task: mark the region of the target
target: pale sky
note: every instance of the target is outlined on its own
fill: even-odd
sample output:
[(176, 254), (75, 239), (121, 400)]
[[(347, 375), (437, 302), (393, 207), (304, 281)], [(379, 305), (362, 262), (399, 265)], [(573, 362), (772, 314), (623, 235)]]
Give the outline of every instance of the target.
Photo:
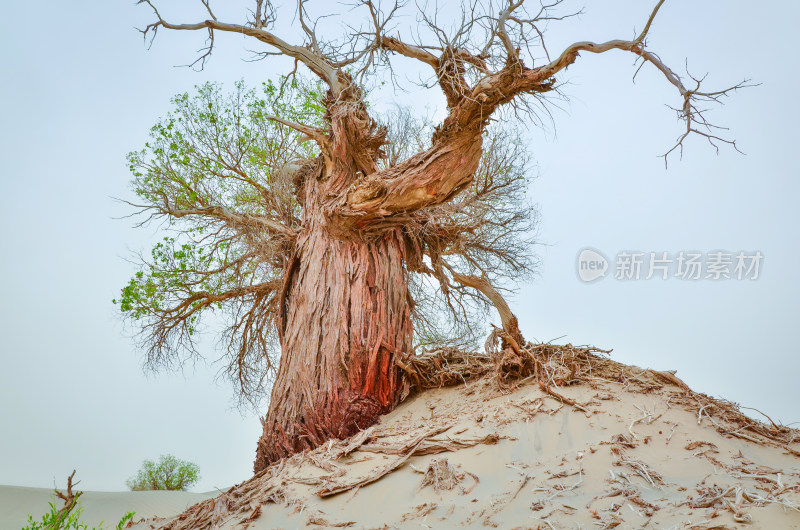
[[(651, 31), (650, 47), (680, 73), (687, 57), (691, 72), (707, 76), (708, 88), (723, 88), (748, 78), (761, 85), (738, 92), (710, 114), (718, 124), (728, 127), (746, 156), (724, 147), (719, 154), (697, 139), (688, 142), (682, 161), (673, 156), (667, 171), (658, 156), (671, 146), (681, 127), (667, 106), (680, 104), (676, 90), (647, 65), (632, 84), (633, 57), (622, 52), (583, 56), (560, 77), (570, 101), (553, 111), (555, 125), (542, 130), (530, 126), (529, 143), (539, 168), (529, 196), (540, 206), (540, 273), (511, 300), (526, 338), (613, 348), (615, 360), (663, 370), (672, 368), (695, 390), (754, 407), (783, 423), (800, 422), (798, 342), (794, 334), (800, 297), (800, 214), (795, 204), (800, 191), (795, 149), (800, 110), (795, 92), (800, 83), (792, 42), (800, 4), (786, 1), (756, 9), (746, 1), (668, 0)], [(0, 341), (0, 484), (51, 487), (75, 469), (85, 490), (121, 490), (143, 460), (166, 452), (198, 463), (203, 478), (194, 491), (223, 488), (249, 478), (260, 426), (256, 413), (234, 410), (230, 387), (215, 380), (216, 366), (200, 364), (182, 374), (144, 375), (141, 369), (141, 353), (123, 330), (111, 301), (135, 269), (124, 257), (147, 246), (156, 229), (134, 230), (131, 221), (113, 219), (129, 212), (110, 197), (130, 197), (125, 154), (144, 145), (150, 127), (170, 110), (169, 97), (211, 79), (228, 85), (241, 78), (252, 85), (280, 74), (285, 63), (242, 61), (257, 44), (236, 36), (219, 37), (218, 49), (202, 73), (174, 66), (191, 62), (204, 41), (201, 33), (161, 33), (149, 52), (134, 28), (150, 21), (148, 10), (131, 2), (15, 2), (5, 6), (2, 33), (2, 129), (0, 133), (0, 214), (2, 222)], [(757, 280), (615, 280), (613, 267), (618, 252), (719, 252), (760, 251), (763, 256)], [(552, 28), (549, 36), (551, 52), (575, 41), (629, 38), (642, 26), (654, 2), (613, 0), (587, 3), (585, 16)], [(610, 276), (587, 285), (576, 275), (576, 255), (585, 247), (596, 248), (611, 260)], [(397, 102), (435, 113), (442, 100), (437, 93), (381, 93), (378, 106)], [(197, 13), (190, 1), (170, 2), (168, 14)], [(242, 22), (243, 11), (230, 8), (232, 22)], [(289, 41), (293, 34), (275, 30)]]

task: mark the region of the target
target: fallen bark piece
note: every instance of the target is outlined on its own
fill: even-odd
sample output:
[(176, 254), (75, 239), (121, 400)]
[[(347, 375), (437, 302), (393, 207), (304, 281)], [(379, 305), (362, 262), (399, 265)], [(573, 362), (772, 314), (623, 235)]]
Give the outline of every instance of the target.
[[(448, 451), (452, 452), (482, 444), (492, 445), (498, 443), (502, 437), (496, 433), (492, 433), (480, 438), (466, 439), (424, 440), (416, 449), (413, 456), (420, 456), (424, 455), (437, 454)], [(360, 451), (394, 455), (404, 454), (407, 448), (405, 445), (373, 444), (367, 444), (360, 447)]]
[(356, 524), (356, 521), (351, 521), (338, 523), (334, 523), (322, 518), (318, 517), (310, 517), (308, 521), (308, 525), (313, 525), (327, 527), (349, 527)]
[(242, 528), (248, 528), (250, 524), (261, 516), (261, 506), (257, 505), (249, 515), (239, 523), (244, 526)]
[(678, 387), (684, 390), (690, 390), (688, 386), (679, 378), (676, 376), (674, 371), (662, 371), (650, 370), (651, 373), (662, 380), (668, 383)]
[(407, 443), (405, 447), (409, 448), (404, 455), (387, 466), (381, 469), (376, 470), (360, 480), (351, 483), (341, 484), (333, 484), (317, 491), (317, 495), (323, 498), (347, 491), (351, 489), (369, 484), (392, 472), (403, 465), (414, 454), (416, 450), (425, 439), (442, 433), (450, 428), (453, 424), (442, 425), (429, 430), (417, 436)]
[(446, 458), (432, 460), (424, 474), (423, 480), (420, 486), (420, 490), (428, 486), (432, 486), (437, 493), (442, 490), (451, 490), (457, 486), (463, 478), (463, 474), (459, 475), (456, 470), (449, 462)]
[(360, 432), (351, 438), (345, 446), (334, 452), (334, 459), (337, 459), (346, 456), (359, 449), (374, 433), (374, 427), (369, 427), (369, 428)]

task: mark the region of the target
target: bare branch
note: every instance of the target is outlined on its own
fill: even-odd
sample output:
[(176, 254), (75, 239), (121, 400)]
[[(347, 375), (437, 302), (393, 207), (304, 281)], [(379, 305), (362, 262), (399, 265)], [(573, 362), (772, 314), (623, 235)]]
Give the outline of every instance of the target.
[(279, 123), (304, 134), (315, 141), (325, 153), (329, 153), (331, 148), (330, 141), (325, 130), (318, 128), (292, 122), (274, 115), (265, 115), (264, 118)]
[(491, 301), (500, 316), (503, 328), (508, 333), (518, 333), (518, 324), (516, 316), (512, 312), (505, 299), (484, 276), (480, 277), (471, 275), (463, 275), (456, 272), (445, 262), (443, 262), (446, 268), (451, 272), (453, 279), (463, 285), (477, 290)]
[(515, 48), (506, 30), (506, 24), (513, 11), (520, 7), (523, 4), (524, 0), (519, 0), (516, 2), (509, 0), (509, 6), (501, 12), (497, 20), (497, 26), (496, 33), (499, 37), (505, 48), (507, 53), (507, 63), (514, 63), (518, 61), (519, 57), (519, 50)]
[(382, 37), (381, 41), (381, 45), (386, 49), (404, 56), (424, 62), (436, 70), (439, 66), (439, 59), (431, 53), (420, 47), (409, 45), (402, 42), (398, 39), (391, 37)]
[(179, 209), (171, 207), (165, 203), (162, 207), (148, 206), (139, 206), (142, 208), (157, 208), (160, 213), (176, 218), (180, 218), (188, 216), (206, 216), (221, 220), (230, 226), (235, 228), (246, 227), (254, 227), (265, 230), (287, 239), (292, 239), (296, 237), (296, 231), (282, 224), (265, 217), (235, 213), (224, 207), (218, 206), (209, 206), (184, 209)]
[[(710, 101), (719, 102), (719, 98), (748, 85), (747, 80), (723, 90), (710, 92), (700, 90), (700, 80), (695, 79), (697, 87), (688, 90), (680, 77), (676, 74), (654, 53), (646, 49), (644, 42), (655, 18), (665, 0), (660, 0), (651, 13), (641, 33), (633, 41), (613, 40), (598, 44), (586, 41), (574, 43), (565, 49), (558, 58), (547, 65), (532, 72), (533, 76), (542, 79), (548, 79), (574, 62), (582, 50), (597, 54), (616, 49), (630, 52), (656, 67), (672, 85), (676, 87), (683, 99), (683, 106), (677, 110), (680, 118), (686, 122), (685, 132), (679, 137), (675, 145), (663, 155), (666, 165), (668, 155), (677, 149), (682, 150), (684, 140), (692, 133), (705, 137), (716, 149), (715, 141), (729, 144), (739, 151), (734, 141), (723, 138), (707, 131), (715, 127), (705, 120), (703, 113), (697, 106), (698, 101)], [(699, 129), (697, 125), (704, 127), (706, 131)]]
[[(277, 49), (282, 54), (296, 59), (304, 64), (336, 92), (342, 89), (337, 70), (330, 65), (324, 58), (305, 47), (292, 45), (281, 39), (274, 34), (264, 29), (264, 24), (259, 22), (254, 26), (234, 24), (219, 22), (214, 18), (193, 24), (174, 24), (164, 20), (150, 0), (139, 0), (139, 4), (145, 3), (151, 7), (158, 20), (150, 24), (142, 31), (145, 36), (150, 32), (155, 33), (159, 27), (175, 30), (184, 30), (188, 31), (206, 29), (211, 32), (216, 31), (225, 31), (250, 36)], [(260, 7), (257, 6), (257, 11), (260, 17)]]
[(313, 52), (321, 56), (322, 52), (318, 43), (315, 31), (308, 27), (305, 21), (305, 17), (306, 13), (305, 8), (305, 4), (308, 0), (298, 0), (298, 18), (302, 28), (311, 41), (310, 47)]
[(663, 4), (665, 0), (659, 0), (658, 4), (654, 8), (643, 29), (640, 33), (638, 37), (633, 42), (643, 43), (655, 18), (658, 12)]
[(66, 495), (57, 489), (55, 491), (56, 496), (64, 502), (64, 506), (57, 512), (55, 519), (53, 522), (54, 528), (60, 528), (66, 524), (70, 514), (77, 505), (79, 497), (84, 493), (82, 492), (73, 492), (73, 486), (78, 483), (73, 484), (73, 479), (76, 472), (74, 469), (68, 478), (67, 489)]

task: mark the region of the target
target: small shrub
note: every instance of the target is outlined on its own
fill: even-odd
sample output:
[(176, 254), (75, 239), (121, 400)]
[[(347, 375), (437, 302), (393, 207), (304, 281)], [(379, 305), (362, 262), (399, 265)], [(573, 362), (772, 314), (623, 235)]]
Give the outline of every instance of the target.
[(157, 463), (146, 459), (136, 476), (127, 480), (126, 485), (133, 491), (158, 490), (185, 491), (196, 483), (200, 478), (198, 465), (190, 462), (181, 460), (172, 455), (162, 455)]
[[(41, 521), (35, 521), (32, 515), (28, 515), (28, 525), (21, 530), (89, 530), (88, 525), (79, 520), (84, 510), (79, 501), (65, 518), (61, 516), (60, 511), (56, 508), (54, 503), (50, 503), (50, 511), (41, 518)], [(136, 514), (132, 511), (125, 514), (116, 526), (116, 530), (122, 530), (125, 526)], [(93, 528), (92, 530), (104, 530), (101, 522), (101, 526)]]
[[(41, 521), (35, 521), (32, 515), (28, 515), (28, 525), (21, 530), (89, 530), (88, 525), (80, 520), (83, 510), (79, 499), (83, 492), (73, 492), (73, 481), (75, 470), (68, 478), (67, 494), (65, 494), (56, 489), (54, 493), (55, 497), (62, 499), (64, 506), (58, 510), (54, 501), (49, 503), (50, 511), (41, 517)], [(121, 530), (134, 518), (135, 512), (127, 512), (116, 526), (116, 530)], [(92, 530), (102, 530), (102, 522), (100, 527)]]

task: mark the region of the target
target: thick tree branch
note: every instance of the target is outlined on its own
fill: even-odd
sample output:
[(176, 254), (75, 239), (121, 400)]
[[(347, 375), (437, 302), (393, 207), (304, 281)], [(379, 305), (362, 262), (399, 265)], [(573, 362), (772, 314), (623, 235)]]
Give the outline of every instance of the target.
[(517, 320), (504, 298), (486, 278), (472, 275), (463, 275), (454, 271), (448, 266), (454, 280), (463, 285), (477, 290), (487, 298), (494, 306), (497, 310), (502, 322), (503, 329), (509, 333), (514, 332), (518, 332), (518, 325)]
[(439, 84), (445, 95), (449, 107), (454, 107), (461, 101), (468, 89), (468, 84), (464, 78), (466, 62), (485, 69), (485, 65), (480, 58), (475, 57), (465, 50), (448, 47), (443, 48), (440, 56), (436, 56), (424, 48), (404, 43), (397, 38), (389, 37), (380, 37), (380, 44), (383, 49), (423, 62), (433, 68)]
[(165, 314), (176, 315), (181, 319), (187, 318), (193, 314), (215, 303), (227, 301), (232, 299), (254, 294), (272, 292), (276, 291), (280, 287), (281, 282), (277, 280), (270, 282), (247, 286), (239, 287), (228, 291), (216, 294), (205, 291), (196, 292), (187, 297), (174, 307), (162, 309)]
[(437, 145), (392, 168), (362, 177), (353, 184), (346, 198), (346, 204), (338, 211), (342, 216), (359, 218), (364, 221), (373, 220), (378, 217), (412, 212), (424, 207), (443, 203), (451, 198), (470, 183), (480, 161), (482, 140), (479, 129), (476, 135), (471, 131), (448, 142)]
[[(557, 74), (575, 62), (580, 52), (602, 53), (612, 50), (628, 51), (655, 66), (678, 91), (683, 99), (683, 106), (677, 111), (687, 126), (677, 143), (664, 157), (682, 145), (683, 140), (692, 133), (702, 135), (716, 147), (715, 140), (735, 145), (733, 141), (722, 138), (714, 133), (714, 127), (705, 120), (702, 110), (695, 105), (697, 101), (716, 101), (730, 91), (743, 87), (744, 82), (721, 92), (701, 92), (699, 82), (694, 90), (687, 89), (681, 79), (654, 53), (646, 49), (644, 41), (664, 0), (660, 0), (652, 11), (643, 29), (634, 40), (613, 40), (602, 43), (583, 41), (568, 46), (556, 59), (541, 67), (528, 69), (518, 58), (518, 53), (504, 27), (511, 14), (522, 2), (509, 0), (509, 7), (500, 14), (493, 34), (500, 38), (508, 55), (505, 65), (500, 71), (484, 76), (464, 93), (464, 60), (446, 47), (441, 58), (437, 58), (437, 75), (448, 100), (449, 115), (434, 135), (432, 147), (425, 152), (391, 169), (372, 175), (365, 175), (353, 184), (342, 213), (367, 219), (408, 213), (417, 209), (444, 203), (471, 182), (481, 152), (481, 134), (490, 117), (499, 107), (525, 95), (534, 95), (552, 90)], [(433, 65), (435, 56), (421, 47), (412, 47), (395, 39), (384, 42), (386, 48)], [(454, 150), (459, 156), (450, 156)]]
[(404, 56), (410, 58), (418, 60), (427, 64), (435, 70), (439, 67), (439, 58), (423, 48), (407, 44), (394, 37), (382, 37), (380, 42), (382, 47), (387, 50)]
[(503, 332), (501, 336), (504, 340), (504, 344), (508, 345), (518, 354), (520, 354), (520, 346), (525, 344), (525, 340), (520, 331), (517, 318), (513, 313), (504, 298), (491, 283), (484, 277), (479, 277), (472, 275), (463, 275), (456, 272), (445, 262), (441, 263), (449, 270), (454, 280), (463, 285), (477, 290), (490, 301), (497, 311), (501, 319)]
[(316, 142), (325, 156), (330, 159), (331, 153), (331, 142), (327, 132), (322, 129), (301, 124), (296, 123), (273, 115), (266, 115), (264, 118), (286, 126), (304, 134), (310, 139)]

